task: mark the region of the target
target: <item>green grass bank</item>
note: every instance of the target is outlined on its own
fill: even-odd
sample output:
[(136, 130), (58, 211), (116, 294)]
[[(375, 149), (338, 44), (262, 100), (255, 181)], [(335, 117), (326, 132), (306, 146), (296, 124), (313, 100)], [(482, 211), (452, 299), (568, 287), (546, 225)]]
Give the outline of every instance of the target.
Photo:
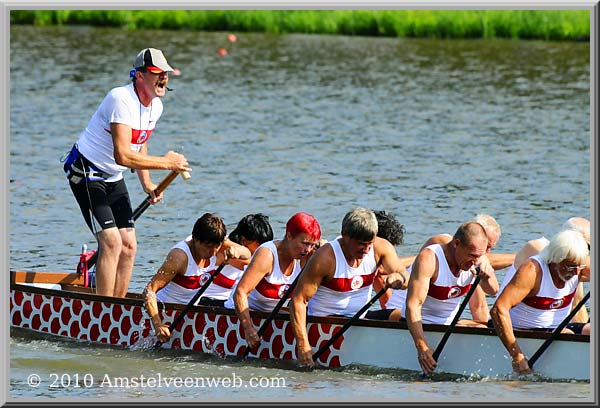
[(10, 10), (10, 24), (31, 24), (39, 26), (58, 25), (86, 25), (119, 27), (127, 29), (154, 29), (283, 33), (331, 34), (412, 38), (445, 38), (488, 39), (497, 38), (566, 41), (590, 41), (590, 10), (585, 10)]

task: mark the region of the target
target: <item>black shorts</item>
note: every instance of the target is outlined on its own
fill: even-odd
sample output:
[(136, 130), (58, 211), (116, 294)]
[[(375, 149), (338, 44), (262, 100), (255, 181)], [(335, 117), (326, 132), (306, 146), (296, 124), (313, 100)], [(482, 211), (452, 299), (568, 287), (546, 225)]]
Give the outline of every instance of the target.
[(581, 334), (582, 332), (583, 327), (587, 324), (586, 323), (582, 323), (577, 322), (573, 323), (570, 323), (565, 327), (571, 330), (576, 334)]
[(96, 232), (93, 227), (90, 213), (93, 213), (94, 217), (102, 229), (102, 230), (113, 227), (122, 228), (134, 228), (133, 213), (129, 196), (125, 181), (122, 179), (116, 182), (90, 181), (84, 180), (77, 184), (69, 182), (72, 191), (80, 207), (83, 216), (88, 226), (92, 232)]
[(394, 310), (397, 310), (395, 309), (381, 309), (379, 310), (370, 310), (366, 313), (365, 318), (369, 319), (378, 320), (389, 320), (389, 317)]
[(201, 297), (197, 304), (199, 305), (212, 306), (224, 307), (225, 301), (226, 300), (210, 299), (212, 298)]

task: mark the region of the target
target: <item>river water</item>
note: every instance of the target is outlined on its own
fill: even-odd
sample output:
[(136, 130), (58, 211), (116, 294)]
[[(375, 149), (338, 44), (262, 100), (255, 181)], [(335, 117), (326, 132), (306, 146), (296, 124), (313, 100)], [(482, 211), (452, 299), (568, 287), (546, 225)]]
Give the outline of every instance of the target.
[[(400, 255), (412, 255), (433, 233), (453, 233), (458, 225), (481, 211), (495, 216), (504, 231), (496, 252), (515, 252), (526, 240), (553, 235), (569, 216), (590, 217), (590, 44), (528, 41), (452, 41), (330, 36), (239, 34), (237, 43), (228, 43), (227, 34), (177, 31), (130, 31), (84, 27), (40, 27), (12, 26), (10, 34), (10, 269), (74, 271), (82, 243), (97, 248), (67, 185), (59, 158), (69, 149), (108, 90), (127, 82), (134, 56), (145, 46), (160, 48), (182, 75), (170, 77), (173, 90), (163, 100), (165, 110), (149, 143), (149, 153), (161, 155), (170, 149), (184, 152), (194, 170), (189, 181), (178, 178), (166, 189), (164, 202), (148, 209), (137, 222), (139, 249), (130, 291), (139, 292), (161, 263), (171, 246), (191, 232), (194, 221), (205, 212), (217, 212), (231, 229), (243, 215), (257, 211), (269, 215), (276, 237), (283, 237), (285, 221), (298, 210), (312, 213), (319, 220), (325, 239), (338, 235), (344, 214), (357, 205), (393, 212), (406, 227), (405, 244), (396, 248)], [(119, 349), (33, 337), (15, 330), (10, 337), (10, 396), (14, 398), (87, 399), (219, 401), (366, 401), (496, 401), (587, 400), (592, 394), (590, 383), (562, 383), (438, 378), (424, 382), (417, 374), (354, 368), (306, 373), (266, 363), (234, 363), (211, 356)], [(284, 377), (286, 386), (251, 387), (99, 387), (102, 376), (143, 375), (182, 377), (189, 375), (271, 379)], [(93, 375), (93, 387), (50, 387), (51, 374), (64, 375), (82, 385)], [(145, 198), (135, 175), (125, 175), (134, 207)], [(27, 386), (26, 378), (37, 372), (44, 382), (37, 388)], [(152, 173), (157, 184), (167, 173), (158, 171)], [(216, 53), (220, 47), (228, 49), (226, 57)]]

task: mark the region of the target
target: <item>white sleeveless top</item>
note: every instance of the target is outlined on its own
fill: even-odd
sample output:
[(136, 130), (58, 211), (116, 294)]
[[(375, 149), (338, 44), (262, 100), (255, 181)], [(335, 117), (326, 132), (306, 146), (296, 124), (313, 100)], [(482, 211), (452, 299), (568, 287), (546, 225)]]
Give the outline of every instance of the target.
[(211, 284), (200, 298), (206, 298), (218, 300), (227, 300), (230, 296), (235, 286), (240, 279), (244, 272), (245, 268), (241, 270), (232, 265), (228, 264), (223, 267), (223, 268), (219, 275), (217, 275)]
[(538, 256), (529, 257), (539, 264), (542, 270), (542, 278), (539, 291), (535, 296), (526, 298), (510, 310), (510, 314), (513, 327), (521, 329), (540, 328), (555, 328), (567, 317), (570, 312), (570, 306), (573, 300), (577, 286), (579, 281), (577, 275), (566, 282), (564, 287), (559, 289), (554, 285), (548, 265)]
[[(251, 310), (268, 311), (272, 311), (279, 301), (282, 296), (286, 293), (289, 287), (301, 270), (299, 260), (294, 260), (294, 265), (293, 270), (290, 276), (285, 276), (280, 269), (277, 251), (274, 241), (269, 241), (260, 245), (255, 252), (262, 247), (269, 249), (273, 255), (273, 268), (272, 272), (261, 279), (254, 290), (252, 290), (248, 296), (248, 305)], [(232, 292), (224, 306), (227, 308), (235, 308)]]
[(207, 280), (216, 269), (216, 256), (211, 257), (208, 267), (199, 267), (194, 260), (187, 242), (191, 240), (191, 235), (184, 240), (177, 243), (171, 249), (181, 249), (186, 253), (188, 261), (186, 271), (184, 275), (177, 274), (175, 277), (156, 293), (157, 300), (163, 302), (186, 304), (191, 300), (198, 290)]
[[(447, 325), (451, 323), (460, 306), (462, 296), (468, 292), (474, 279), (473, 274), (469, 271), (460, 271), (458, 277), (453, 275), (447, 262), (442, 246), (439, 244), (434, 244), (425, 248), (432, 250), (435, 254), (438, 260), (438, 273), (435, 282), (430, 282), (427, 296), (422, 306), (421, 314), (423, 323), (428, 324), (443, 324)], [(401, 308), (402, 317), (406, 317), (405, 303), (406, 291), (398, 290), (394, 290), (393, 293), (394, 300), (386, 305), (387, 309), (398, 307)]]
[(356, 268), (349, 266), (339, 243), (340, 237), (330, 242), (335, 256), (336, 266), (334, 276), (330, 281), (322, 283), (308, 303), (308, 315), (319, 316), (338, 315), (350, 317), (355, 315), (371, 298), (372, 286), (377, 267), (373, 247), (361, 261), (360, 265)]

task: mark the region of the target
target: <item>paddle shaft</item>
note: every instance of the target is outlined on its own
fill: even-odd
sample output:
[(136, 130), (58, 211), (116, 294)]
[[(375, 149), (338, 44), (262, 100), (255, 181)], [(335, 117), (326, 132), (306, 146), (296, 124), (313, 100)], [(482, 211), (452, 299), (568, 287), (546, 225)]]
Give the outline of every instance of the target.
[[(159, 184), (154, 191), (154, 195), (158, 195), (163, 192), (172, 181), (176, 178), (179, 173), (178, 171), (171, 171)], [(144, 200), (135, 210), (132, 217), (134, 221), (138, 219), (141, 214), (151, 205), (152, 196), (149, 194)], [(97, 250), (88, 261), (88, 269), (92, 267), (97, 261), (99, 252)], [(190, 176), (188, 172), (183, 172), (182, 175), (185, 179), (189, 179)], [(187, 173), (187, 177), (183, 174)]]
[(335, 333), (317, 352), (313, 354), (312, 359), (316, 362), (319, 357), (340, 337), (344, 334), (355, 321), (365, 312), (382, 296), (386, 293), (387, 289), (388, 288), (384, 287), (374, 296), (357, 312), (355, 314), (349, 321), (342, 326), (342, 328)]
[[(265, 320), (257, 332), (258, 337), (261, 338), (265, 331), (268, 326), (285, 303), (289, 296), (295, 288), (304, 269), (304, 266), (294, 280), (280, 299), (270, 314)], [(247, 346), (242, 357), (242, 358), (246, 358), (249, 354), (251, 350), (250, 347)]]
[(528, 361), (529, 368), (532, 368), (535, 363), (541, 355), (549, 346), (556, 338), (561, 332), (564, 328), (581, 308), (590, 297), (590, 292), (588, 292), (576, 306), (572, 310), (566, 318), (555, 328), (551, 334), (532, 356)]
[[(459, 308), (450, 325), (447, 329), (442, 338), (438, 344), (433, 354), (433, 359), (437, 362), (440, 354), (456, 325), (474, 292), (476, 289), (480, 281), (480, 276), (477, 276), (475, 280), (472, 284), (470, 289), (463, 300)], [(480, 267), (477, 267), (478, 272)]]
[[(159, 184), (154, 191), (154, 195), (158, 195), (163, 192), (172, 181), (176, 178), (179, 173), (178, 171), (171, 171)], [(152, 195), (148, 194), (142, 203), (137, 207), (133, 213), (133, 221), (137, 220), (142, 213), (151, 205)], [(187, 177), (183, 176), (182, 172), (183, 179), (189, 179), (189, 172)]]
[[(183, 320), (184, 320), (185, 316), (189, 311), (195, 304), (196, 302), (207, 289), (211, 284), (214, 280), (220, 273), (227, 263), (223, 262), (210, 276), (208, 279), (195, 294), (180, 313), (175, 319), (169, 326), (169, 331), (172, 333)], [(159, 347), (163, 342), (157, 341), (155, 348)]]

